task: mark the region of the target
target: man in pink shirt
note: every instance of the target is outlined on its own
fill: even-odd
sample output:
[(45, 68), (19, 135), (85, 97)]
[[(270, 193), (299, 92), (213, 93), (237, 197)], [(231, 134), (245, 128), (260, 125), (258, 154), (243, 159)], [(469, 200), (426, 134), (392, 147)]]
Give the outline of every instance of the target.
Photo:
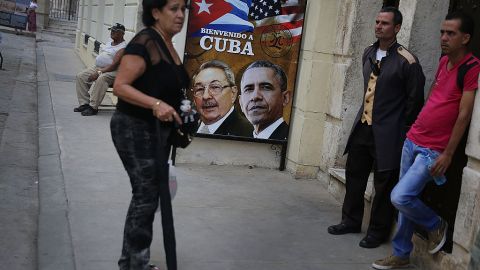
[[(387, 269), (408, 267), (409, 263), (409, 255), (413, 248), (412, 238), (415, 224), (427, 229), (429, 242), (428, 247), (430, 255), (438, 252), (445, 243), (448, 224), (431, 209), (420, 200), (419, 196), (427, 183), (434, 180), (437, 185), (443, 185), (446, 180), (444, 174), (451, 162), (454, 153), (470, 121), (473, 109), (475, 93), (478, 87), (478, 77), (480, 70), (480, 61), (470, 53), (467, 47), (472, 37), (474, 30), (474, 23), (472, 18), (462, 13), (455, 12), (447, 16), (441, 26), (441, 45), (443, 56), (440, 61), (438, 69), (426, 103), (414, 124), (409, 131), (403, 147), (399, 182), (392, 191), (391, 196), (392, 203), (399, 211), (397, 227), (397, 231), (393, 239), (393, 254), (383, 259), (375, 261), (372, 266), (376, 269)], [(467, 66), (470, 68), (465, 72), (458, 72)]]

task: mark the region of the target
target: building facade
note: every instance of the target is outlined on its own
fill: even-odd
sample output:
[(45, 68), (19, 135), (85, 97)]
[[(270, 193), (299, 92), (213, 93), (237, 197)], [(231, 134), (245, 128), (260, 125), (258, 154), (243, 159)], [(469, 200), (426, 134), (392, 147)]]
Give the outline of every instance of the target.
[[(287, 169), (297, 178), (317, 178), (325, 184), (333, 195), (342, 200), (344, 178), (342, 172), (345, 161), (343, 151), (356, 113), (363, 99), (363, 81), (361, 71), (361, 56), (365, 47), (375, 41), (374, 32), (375, 16), (385, 1), (377, 0), (310, 0), (307, 6), (296, 90), (293, 104), (289, 142), (286, 153)], [(480, 113), (480, 97), (478, 94), (466, 149), (468, 163), (463, 172), (454, 232), (452, 253), (441, 253), (432, 257), (427, 254), (424, 241), (417, 237), (414, 262), (425, 269), (467, 269), (470, 262), (470, 251), (474, 250), (474, 240), (480, 225)], [(127, 26), (126, 39), (130, 39), (143, 27), (141, 23), (141, 0), (79, 0), (79, 16), (75, 49), (86, 65), (92, 65), (99, 45), (108, 41), (109, 36), (108, 27), (118, 22)], [(399, 0), (399, 8), (404, 16), (404, 23), (398, 37), (398, 41), (418, 56), (427, 79), (426, 86), (431, 84), (440, 54), (439, 37), (439, 26), (452, 4), (446, 1)], [(280, 162), (281, 148), (274, 145), (196, 138), (186, 151), (177, 151), (177, 162), (215, 164), (247, 165), (276, 168)], [(175, 48), (183, 55), (185, 35), (185, 30), (174, 38)]]

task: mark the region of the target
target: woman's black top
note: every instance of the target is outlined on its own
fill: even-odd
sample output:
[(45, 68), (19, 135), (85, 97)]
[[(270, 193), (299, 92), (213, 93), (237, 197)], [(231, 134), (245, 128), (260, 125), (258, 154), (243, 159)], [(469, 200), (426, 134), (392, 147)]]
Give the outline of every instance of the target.
[[(132, 86), (145, 94), (161, 100), (179, 111), (180, 104), (184, 97), (182, 90), (187, 88), (189, 84), (189, 79), (183, 65), (176, 65), (165, 44), (162, 38), (154, 29), (146, 28), (139, 32), (129, 43), (125, 49), (125, 55), (137, 55), (143, 58), (146, 64), (146, 70), (142, 75), (133, 82)], [(155, 118), (152, 113), (152, 109), (146, 109), (127, 102), (119, 98), (117, 105), (117, 110), (132, 116), (143, 119), (153, 121)]]

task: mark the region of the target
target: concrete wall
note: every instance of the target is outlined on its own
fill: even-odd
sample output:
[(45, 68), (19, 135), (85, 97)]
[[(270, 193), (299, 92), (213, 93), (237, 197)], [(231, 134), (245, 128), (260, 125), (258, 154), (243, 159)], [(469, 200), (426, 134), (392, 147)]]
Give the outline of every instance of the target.
[[(344, 82), (342, 84), (338, 83), (338, 89), (331, 89), (331, 96), (336, 97), (336, 102), (331, 104), (330, 109), (327, 113), (328, 117), (326, 123), (326, 127), (330, 130), (328, 134), (334, 134), (325, 138), (323, 145), (321, 171), (326, 172), (329, 167), (340, 167), (344, 166), (345, 160), (343, 153), (355, 117), (363, 100), (363, 79), (361, 71), (361, 57), (365, 48), (375, 41), (374, 32), (374, 25), (376, 16), (384, 1), (358, 0), (348, 4), (352, 10), (350, 16), (342, 16), (345, 20), (349, 20), (349, 23), (343, 23), (350, 28), (347, 33), (355, 33), (348, 36), (342, 35), (336, 36), (343, 44), (343, 56), (346, 60), (341, 73), (337, 73), (333, 80), (339, 82)], [(337, 26), (340, 30), (345, 27), (341, 24)]]
[(400, 1), (400, 8), (403, 12), (403, 6), (410, 2), (414, 2), (415, 4), (413, 17), (409, 17), (414, 21), (411, 24), (410, 34), (409, 38), (404, 39), (406, 44), (408, 41), (408, 48), (414, 52), (415, 52), (421, 64), (426, 77), (425, 90), (429, 90), (433, 80), (441, 53), (440, 44), (440, 31), (439, 31), (441, 23), (448, 12), (449, 1), (441, 1), (437, 0), (433, 1), (409, 0)]
[(38, 0), (37, 3), (38, 3), (38, 7), (36, 11), (37, 17), (37, 19), (36, 17), (38, 31), (47, 27), (49, 22), (49, 15), (50, 1), (48, 0)]

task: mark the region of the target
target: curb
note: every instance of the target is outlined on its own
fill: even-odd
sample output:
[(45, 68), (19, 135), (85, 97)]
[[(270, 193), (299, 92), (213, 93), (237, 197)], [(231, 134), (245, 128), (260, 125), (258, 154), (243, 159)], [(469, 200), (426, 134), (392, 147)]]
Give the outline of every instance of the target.
[[(16, 32), (13, 28), (2, 26), (0, 26), (0, 32), (8, 33), (12, 34), (16, 34)], [(30, 37), (34, 37), (36, 36), (36, 32), (30, 32), (24, 29), (21, 35)]]

